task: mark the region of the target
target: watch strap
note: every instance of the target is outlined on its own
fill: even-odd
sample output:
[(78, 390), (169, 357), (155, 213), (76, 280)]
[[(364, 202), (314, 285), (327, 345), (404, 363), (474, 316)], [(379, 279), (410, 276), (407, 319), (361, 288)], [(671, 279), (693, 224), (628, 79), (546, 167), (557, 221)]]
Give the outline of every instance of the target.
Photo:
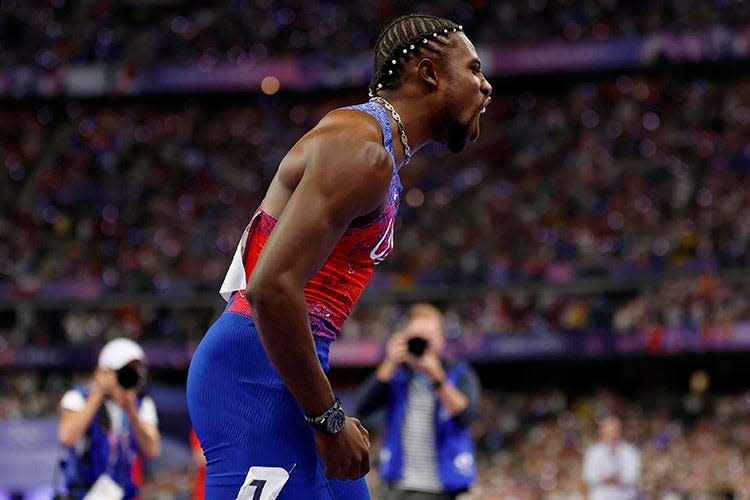
[(337, 411), (343, 411), (340, 399), (336, 396), (333, 405), (320, 415), (316, 416), (310, 416), (305, 414), (305, 421), (316, 429), (327, 433), (326, 422), (330, 415)]

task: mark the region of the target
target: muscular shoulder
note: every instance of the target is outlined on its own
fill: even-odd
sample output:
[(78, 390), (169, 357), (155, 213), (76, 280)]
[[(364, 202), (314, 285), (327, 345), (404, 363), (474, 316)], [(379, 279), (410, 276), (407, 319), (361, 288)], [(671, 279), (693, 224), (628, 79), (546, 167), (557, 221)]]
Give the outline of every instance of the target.
[(395, 166), (390, 155), (384, 146), (382, 132), (376, 120), (367, 114), (352, 110), (337, 110), (328, 114), (301, 141), (304, 152), (305, 172), (303, 176), (315, 184), (321, 192), (330, 197), (332, 204), (349, 207), (352, 215), (361, 216), (377, 209), (381, 204), (389, 188)]
[(332, 111), (326, 114), (314, 128), (325, 133), (332, 133), (341, 134), (341, 139), (371, 141), (382, 146), (383, 142), (383, 136), (381, 127), (377, 120), (370, 114), (358, 110), (341, 108)]
[(327, 114), (309, 133), (309, 139), (314, 142), (317, 154), (326, 158), (330, 164), (345, 163), (351, 168), (380, 171), (389, 178), (392, 173), (393, 165), (391, 157), (383, 145), (383, 133), (377, 120), (367, 113), (348, 109), (338, 109)]

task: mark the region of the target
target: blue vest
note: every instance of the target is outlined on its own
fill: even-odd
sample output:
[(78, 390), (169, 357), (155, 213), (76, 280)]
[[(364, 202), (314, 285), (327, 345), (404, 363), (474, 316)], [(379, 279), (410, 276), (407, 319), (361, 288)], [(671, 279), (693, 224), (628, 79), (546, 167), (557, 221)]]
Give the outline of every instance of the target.
[[(435, 428), (435, 439), (438, 474), (445, 492), (453, 492), (466, 489), (473, 483), (477, 474), (473, 443), (469, 427), (460, 426), (450, 417), (437, 397), (433, 424)], [(380, 472), (385, 482), (394, 483), (401, 479), (403, 466), (403, 451), (401, 439), (401, 425), (404, 419), (408, 400), (408, 389), (412, 374), (409, 369), (402, 367), (394, 375), (389, 383), (391, 396), (391, 400), (386, 413), (386, 429), (381, 459)], [(467, 370), (467, 365), (459, 363), (449, 369), (445, 379), (456, 385), (460, 376)]]
[[(124, 489), (124, 500), (132, 499), (138, 496), (139, 490), (133, 481), (131, 470), (134, 461), (139, 452), (134, 434), (128, 435), (126, 440), (121, 439), (122, 433), (118, 438), (115, 449), (110, 452), (109, 429), (112, 424), (106, 422), (107, 418), (103, 415), (107, 410), (103, 405), (94, 417), (83, 438), (85, 442), (84, 450), (78, 452), (75, 446), (67, 448), (68, 456), (63, 468), (67, 490), (73, 498), (82, 499), (100, 475), (107, 472), (118, 485)], [(75, 389), (82, 393), (84, 398), (88, 398), (89, 389), (78, 385)], [(122, 429), (129, 429), (128, 417), (123, 413)], [(143, 399), (139, 396), (137, 403), (139, 408)]]

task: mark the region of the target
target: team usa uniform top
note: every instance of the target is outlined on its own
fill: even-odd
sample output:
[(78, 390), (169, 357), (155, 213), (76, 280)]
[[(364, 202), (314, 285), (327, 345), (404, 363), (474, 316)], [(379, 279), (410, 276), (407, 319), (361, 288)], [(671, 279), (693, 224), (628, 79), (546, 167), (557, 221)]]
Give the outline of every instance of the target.
[[(335, 340), (343, 324), (372, 277), (374, 267), (388, 257), (394, 246), (394, 225), (398, 210), (402, 187), (395, 164), (390, 117), (378, 103), (369, 102), (346, 108), (363, 111), (375, 117), (380, 124), (384, 137), (383, 144), (394, 162), (394, 171), (383, 212), (374, 221), (362, 226), (348, 228), (320, 269), (310, 278), (304, 289), (313, 335), (329, 341)], [(259, 207), (244, 232), (220, 292), (228, 302), (227, 310), (252, 317), (252, 308), (245, 296), (244, 290), (262, 249), (278, 221)]]

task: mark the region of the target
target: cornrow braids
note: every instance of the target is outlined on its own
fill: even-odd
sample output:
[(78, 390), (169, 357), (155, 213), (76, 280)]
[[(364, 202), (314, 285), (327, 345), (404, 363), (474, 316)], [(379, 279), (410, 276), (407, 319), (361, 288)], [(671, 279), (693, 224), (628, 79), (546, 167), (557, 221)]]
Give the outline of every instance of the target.
[(384, 28), (375, 42), (373, 64), (373, 73), (369, 88), (370, 97), (375, 96), (379, 90), (397, 88), (399, 78), (404, 70), (405, 62), (414, 54), (420, 54), (424, 51), (428, 51), (442, 55), (445, 49), (450, 43), (448, 35), (455, 32), (464, 30), (462, 26), (443, 18), (426, 15), (411, 14), (397, 18)]

